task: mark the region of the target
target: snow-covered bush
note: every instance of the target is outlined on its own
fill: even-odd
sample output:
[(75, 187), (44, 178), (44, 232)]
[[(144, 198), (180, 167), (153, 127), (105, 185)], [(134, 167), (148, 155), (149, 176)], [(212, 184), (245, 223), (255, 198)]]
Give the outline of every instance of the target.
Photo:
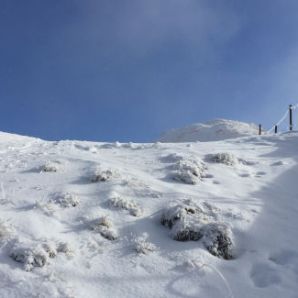
[(221, 163), (229, 166), (233, 166), (237, 164), (239, 162), (238, 158), (234, 155), (233, 154), (224, 152), (225, 153), (219, 153), (210, 155), (210, 160), (217, 163)]
[(220, 223), (212, 223), (204, 226), (202, 230), (203, 236), (203, 242), (208, 251), (213, 255), (219, 257), (226, 259), (233, 259), (233, 250), (232, 233), (229, 227), (224, 224)]
[(10, 254), (10, 257), (17, 262), (23, 263), (24, 264), (24, 268), (26, 271), (30, 271), (35, 267), (42, 267), (47, 263), (49, 255), (43, 247), (39, 245), (37, 246), (29, 247), (23, 244), (19, 243), (13, 247), (13, 248)]
[(67, 244), (63, 242), (58, 243), (52, 242), (38, 243), (40, 244), (30, 243), (32, 244), (16, 242), (12, 248), (10, 253), (10, 257), (17, 262), (23, 263), (25, 271), (31, 271), (35, 267), (41, 267), (45, 266), (48, 262), (49, 258), (55, 258), (58, 253), (64, 253), (68, 255), (72, 252)]
[(75, 195), (71, 193), (65, 192), (67, 193), (60, 193), (54, 194), (50, 201), (64, 208), (75, 207), (79, 204), (80, 200), (79, 200), (78, 196)]
[(93, 176), (91, 178), (91, 182), (105, 182), (110, 180), (114, 177), (117, 177), (119, 175), (117, 171), (110, 169), (103, 170), (98, 168), (95, 172)]
[(60, 169), (61, 165), (61, 162), (57, 161), (48, 161), (41, 167), (41, 171), (44, 172), (56, 172)]
[(8, 222), (0, 221), (0, 241), (4, 240), (5, 239), (10, 237), (13, 232), (13, 228)]
[(40, 202), (36, 201), (34, 207), (34, 208), (38, 209), (48, 216), (50, 216), (54, 214), (55, 209), (53, 205), (54, 204), (52, 204), (48, 202), (44, 203), (45, 202)]
[(205, 246), (212, 255), (226, 259), (230, 259), (233, 257), (232, 250), (233, 246), (231, 230), (224, 224), (215, 222), (215, 216), (209, 214), (200, 207), (188, 200), (182, 203), (167, 209), (162, 213), (161, 220), (161, 224), (171, 229), (170, 234), (173, 239), (179, 241), (197, 241), (202, 239)]
[(206, 167), (204, 163), (203, 162), (196, 159), (182, 159), (177, 161), (174, 167), (174, 171), (172, 175), (173, 179), (187, 184), (196, 184), (199, 180), (203, 178)]
[(91, 229), (98, 233), (103, 237), (109, 240), (113, 240), (117, 239), (118, 236), (116, 231), (113, 229), (111, 220), (105, 216), (93, 221), (90, 226), (91, 226)]
[(175, 153), (170, 153), (170, 154), (163, 156), (160, 158), (162, 162), (169, 163), (174, 163), (184, 159), (183, 155)]
[(139, 216), (142, 214), (142, 210), (135, 201), (125, 198), (123, 198), (116, 194), (114, 194), (108, 201), (111, 207), (112, 206), (121, 209), (123, 209), (128, 210), (131, 215), (135, 216)]
[(57, 251), (57, 245), (53, 242), (47, 242), (42, 245), (43, 248), (46, 252), (50, 258), (52, 258), (56, 257), (58, 252)]
[(71, 257), (74, 255), (74, 251), (68, 242), (59, 242), (56, 247), (57, 252), (60, 253), (64, 253), (66, 256)]
[(188, 241), (192, 240), (195, 241), (199, 240), (202, 236), (201, 229), (203, 224), (208, 222), (207, 216), (206, 216), (201, 208), (190, 201), (184, 201), (183, 203), (169, 208), (163, 212), (161, 219), (161, 224), (171, 229), (171, 233), (172, 238), (178, 241)]
[(143, 235), (139, 237), (134, 240), (134, 247), (137, 253), (140, 254), (148, 254), (155, 251), (157, 249), (155, 245), (152, 243), (148, 242), (148, 235), (149, 234), (145, 233)]

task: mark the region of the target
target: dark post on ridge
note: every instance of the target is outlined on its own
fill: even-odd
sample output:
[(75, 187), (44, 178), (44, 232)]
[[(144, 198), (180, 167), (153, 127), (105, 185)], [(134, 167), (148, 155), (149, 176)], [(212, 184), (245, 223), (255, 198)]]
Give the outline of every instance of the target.
[(276, 124), (275, 126), (275, 134), (277, 134), (278, 130), (278, 126)]
[(289, 105), (289, 130), (292, 131), (293, 129), (293, 116), (292, 111), (293, 113), (292, 105), (293, 104)]
[(259, 124), (259, 135), (263, 134), (262, 133), (262, 126), (263, 125)]

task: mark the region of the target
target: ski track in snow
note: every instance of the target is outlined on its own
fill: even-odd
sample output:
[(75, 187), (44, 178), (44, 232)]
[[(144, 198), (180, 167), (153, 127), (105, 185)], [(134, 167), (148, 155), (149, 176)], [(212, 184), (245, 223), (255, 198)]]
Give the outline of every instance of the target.
[[(0, 141), (0, 297), (201, 297), (285, 297), (292, 298), (297, 297), (298, 286), (298, 240), (296, 231), (298, 208), (298, 188), (296, 184), (298, 169), (298, 135), (294, 133), (276, 136), (248, 137), (217, 142), (164, 144), (159, 143), (145, 144), (100, 143), (73, 141), (49, 142), (1, 133)], [(175, 242), (169, 235), (169, 230), (160, 224), (160, 212), (171, 203), (179, 202), (184, 199), (191, 199), (198, 204), (204, 204), (211, 214), (232, 228), (235, 244), (235, 259), (226, 261), (209, 254), (201, 242)], [(47, 241), (68, 242), (72, 254), (59, 254), (42, 267), (34, 267), (32, 271), (25, 271), (23, 265), (14, 261), (9, 255), (15, 244), (22, 241), (32, 247)], [(171, 179), (175, 158), (200, 158), (206, 165), (206, 175), (194, 185), (188, 185)], [(117, 233), (117, 239), (111, 242), (90, 227), (91, 222), (103, 216), (108, 217)], [(207, 155), (227, 151), (248, 164), (238, 163), (232, 166), (208, 161)], [(110, 206), (108, 200), (116, 194), (141, 208), (141, 213), (136, 217), (128, 210)], [(134, 241), (145, 233), (149, 236), (146, 240), (154, 245), (155, 249), (147, 254), (136, 254)], [(60, 194), (73, 194), (80, 200), (77, 206), (67, 208), (54, 199)], [(92, 176), (98, 170), (111, 169), (112, 178), (104, 182), (91, 182)], [(43, 171), (43, 166), (49, 162), (56, 167), (56, 171)]]

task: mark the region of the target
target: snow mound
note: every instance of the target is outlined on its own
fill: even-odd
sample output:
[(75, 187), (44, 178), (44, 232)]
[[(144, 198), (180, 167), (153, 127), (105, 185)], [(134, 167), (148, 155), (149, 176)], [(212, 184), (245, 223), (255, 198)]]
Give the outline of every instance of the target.
[(202, 141), (200, 142), (216, 141), (241, 137), (255, 135), (257, 135), (258, 131), (257, 125), (253, 124), (230, 120), (222, 119), (218, 119), (213, 121), (209, 121), (203, 124), (201, 123), (192, 124), (192, 125), (181, 128), (175, 129), (164, 133), (159, 140), (161, 142), (171, 143), (184, 142), (189, 142)]

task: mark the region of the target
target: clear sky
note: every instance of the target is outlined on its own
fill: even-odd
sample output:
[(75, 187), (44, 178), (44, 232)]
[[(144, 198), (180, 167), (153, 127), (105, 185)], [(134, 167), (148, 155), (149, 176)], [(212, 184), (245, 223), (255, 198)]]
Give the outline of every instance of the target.
[(147, 141), (156, 139), (162, 131), (196, 122), (202, 122), (215, 118), (224, 118), (260, 123), (268, 127), (280, 118), (289, 103), (298, 103), (298, 0), (47, 0), (0, 0), (0, 130), (41, 137), (47, 139), (77, 139), (107, 141)]

